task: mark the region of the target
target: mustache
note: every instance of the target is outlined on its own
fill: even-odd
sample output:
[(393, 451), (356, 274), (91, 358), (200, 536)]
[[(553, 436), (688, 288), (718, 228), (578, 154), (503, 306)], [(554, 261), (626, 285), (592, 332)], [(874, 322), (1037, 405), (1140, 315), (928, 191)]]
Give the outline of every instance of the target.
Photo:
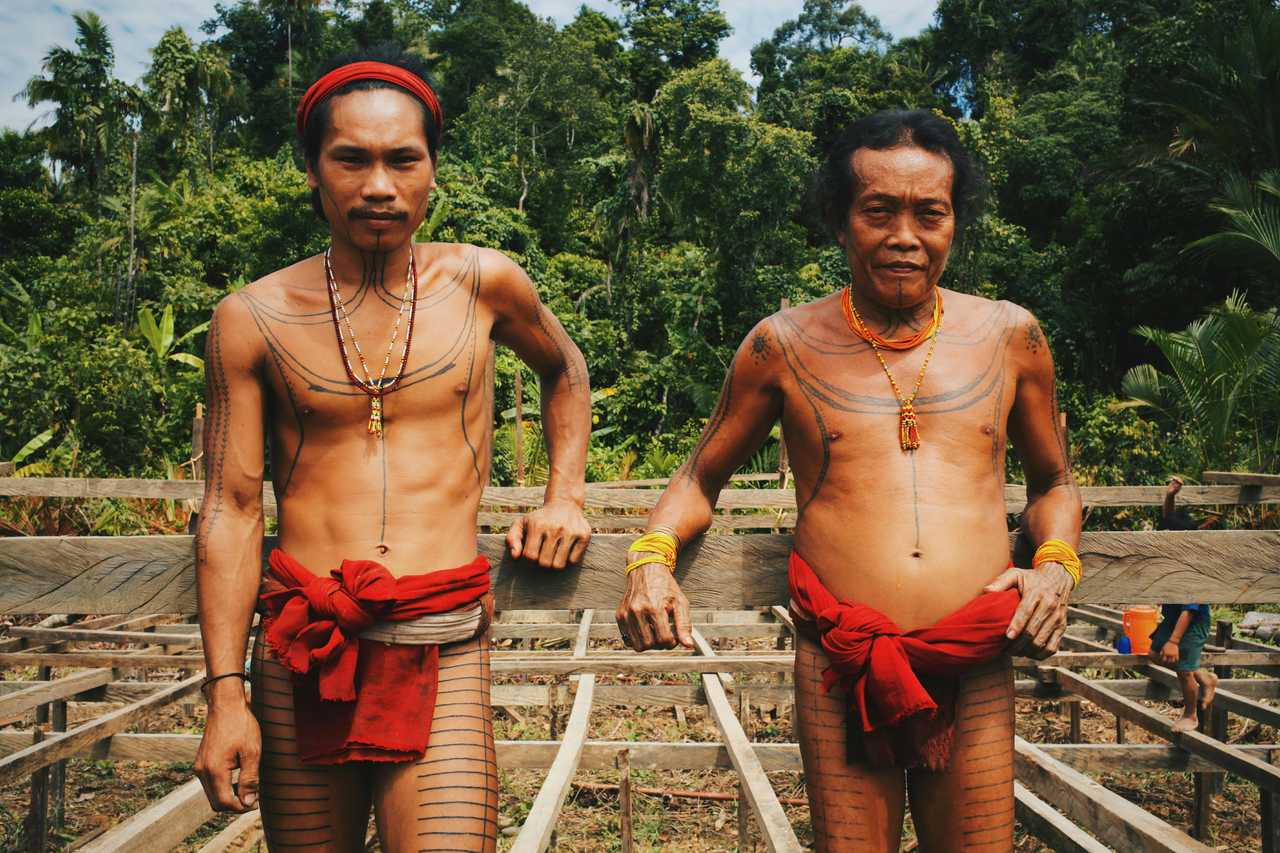
[(349, 218), (356, 219), (396, 220), (400, 221), (407, 220), (408, 216), (407, 212), (401, 211), (391, 211), (381, 210), (365, 206), (360, 206), (351, 209), (348, 214)]

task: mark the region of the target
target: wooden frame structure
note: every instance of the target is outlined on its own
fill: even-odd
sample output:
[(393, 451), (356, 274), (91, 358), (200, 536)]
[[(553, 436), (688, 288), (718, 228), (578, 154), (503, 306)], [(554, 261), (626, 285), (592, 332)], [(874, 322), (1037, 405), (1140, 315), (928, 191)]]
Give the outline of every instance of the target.
[[(539, 852), (551, 845), (556, 822), (579, 770), (617, 771), (624, 850), (630, 848), (631, 771), (732, 768), (739, 776), (739, 839), (755, 833), (769, 850), (802, 850), (768, 774), (801, 772), (796, 744), (753, 742), (745, 725), (752, 708), (789, 706), (792, 688), (775, 680), (751, 681), (753, 673), (788, 674), (792, 666), (783, 564), (791, 537), (779, 533), (705, 537), (685, 552), (678, 573), (695, 608), (696, 650), (639, 654), (591, 648), (591, 643), (619, 637), (611, 616), (622, 589), (619, 569), (629, 536), (597, 535), (581, 568), (553, 574), (503, 559), (501, 536), (481, 535), (481, 548), (492, 559), (500, 616), (492, 630), (493, 639), (570, 641), (565, 651), (501, 650), (492, 654), (494, 707), (570, 710), (557, 740), (500, 742), (497, 757), (502, 768), (548, 771), (512, 849)], [(1186, 599), (1231, 603), (1280, 603), (1280, 532), (1087, 533), (1081, 548), (1086, 576), (1071, 607), (1073, 628), (1063, 652), (1044, 662), (1018, 658), (1018, 695), (1063, 702), (1072, 710), (1072, 741), (1078, 741), (1080, 701), (1088, 701), (1117, 717), (1117, 733), (1134, 724), (1161, 738), (1166, 745), (1015, 743), (1017, 816), (1025, 828), (1058, 850), (1207, 850), (1212, 797), (1225, 772), (1258, 786), (1262, 850), (1280, 853), (1278, 743), (1242, 746), (1225, 742), (1228, 715), (1280, 727), (1280, 678), (1230, 678), (1230, 667), (1280, 675), (1280, 647), (1233, 638), (1224, 630), (1203, 658), (1224, 676), (1209, 732), (1173, 733), (1166, 719), (1135, 700), (1166, 698), (1176, 677), (1139, 656), (1117, 654), (1099, 639), (1119, 629), (1119, 613), (1104, 605)], [(176, 702), (197, 702), (202, 668), (198, 631), (188, 620), (195, 610), (190, 536), (0, 539), (0, 614), (104, 614), (74, 623), (12, 628), (0, 641), (0, 668), (37, 667), (38, 680), (0, 682), (0, 727), (35, 717), (36, 728), (0, 728), (0, 783), (32, 778), (31, 828), (39, 833), (66, 808), (58, 773), (71, 756), (133, 761), (191, 761), (199, 735), (132, 732), (150, 713)], [(167, 851), (213, 816), (196, 781), (190, 781), (84, 846), (86, 850)], [(590, 709), (601, 706), (705, 706), (720, 735), (715, 743), (618, 742), (591, 738)], [(1102, 786), (1088, 774), (1119, 769), (1191, 771), (1196, 778), (1191, 836)], [(129, 495), (188, 499), (199, 494), (196, 482), (131, 485), (0, 479), (0, 493), (65, 496)], [(1280, 503), (1280, 487), (1232, 484), (1184, 488), (1184, 503)], [(587, 504), (602, 511), (642, 509), (658, 497), (652, 489), (593, 486)], [(262, 829), (252, 813), (234, 820), (201, 850), (233, 850)], [(1127, 487), (1085, 495), (1096, 506), (1156, 503), (1160, 488)], [(770, 509), (790, 496), (780, 490), (731, 490), (728, 509)], [(613, 684), (609, 676), (640, 673), (697, 676), (674, 684)], [(497, 507), (536, 504), (536, 489), (487, 491)], [(67, 727), (67, 704), (106, 703), (111, 710)], [(772, 639), (769, 651), (717, 650), (716, 640)], [(179, 672), (171, 681), (131, 680), (128, 675), (158, 669)], [(550, 684), (509, 683), (512, 674), (554, 676)], [(52, 678), (51, 667), (72, 671)]]

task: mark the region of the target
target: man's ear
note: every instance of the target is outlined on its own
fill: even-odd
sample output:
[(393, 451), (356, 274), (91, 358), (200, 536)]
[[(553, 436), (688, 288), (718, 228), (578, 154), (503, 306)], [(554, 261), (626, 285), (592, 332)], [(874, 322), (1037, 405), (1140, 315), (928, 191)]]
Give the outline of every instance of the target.
[(307, 178), (307, 182), (310, 189), (315, 190), (319, 188), (319, 182), (314, 172), (311, 162), (307, 160), (305, 169)]

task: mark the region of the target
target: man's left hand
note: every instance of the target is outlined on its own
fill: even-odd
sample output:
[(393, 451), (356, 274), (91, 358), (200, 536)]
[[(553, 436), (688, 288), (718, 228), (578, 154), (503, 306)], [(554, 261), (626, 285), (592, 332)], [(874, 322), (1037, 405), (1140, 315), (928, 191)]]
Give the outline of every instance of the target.
[(1008, 653), (1042, 659), (1057, 653), (1061, 639), (1067, 627), (1068, 605), (1073, 583), (1071, 576), (1060, 563), (1046, 562), (1032, 570), (1010, 568), (985, 587), (984, 591), (993, 592), (1017, 587), (1023, 598), (1008, 627), (1007, 636), (1013, 642)]
[(528, 513), (513, 524), (508, 533), (507, 543), (513, 558), (535, 560), (544, 568), (564, 569), (569, 561), (575, 563), (581, 560), (591, 536), (591, 530), (581, 507), (569, 499), (547, 502), (540, 508)]

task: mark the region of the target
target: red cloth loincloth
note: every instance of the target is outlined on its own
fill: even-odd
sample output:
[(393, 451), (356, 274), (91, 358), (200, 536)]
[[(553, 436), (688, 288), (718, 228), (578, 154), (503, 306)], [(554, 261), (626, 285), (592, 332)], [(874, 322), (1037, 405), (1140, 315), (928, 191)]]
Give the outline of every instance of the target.
[(261, 636), (276, 659), (293, 673), (297, 750), (302, 761), (314, 764), (339, 764), (351, 761), (406, 761), (419, 759), (425, 751), (437, 700), (439, 646), (360, 641), (358, 634), (378, 622), (411, 620), (427, 614), (445, 613), (476, 604), (490, 589), (489, 563), (483, 555), (460, 567), (415, 576), (393, 577), (383, 565), (370, 560), (346, 560), (327, 577), (318, 577), (280, 549), (274, 549), (268, 559), (270, 571), (259, 600), (266, 609)]
[(866, 605), (839, 601), (829, 592), (804, 559), (793, 550), (789, 562), (790, 608), (800, 627), (811, 624), (831, 664), (823, 675), (825, 691), (838, 684), (849, 696), (848, 760), (865, 761), (876, 767), (927, 767), (940, 770), (949, 763), (953, 740), (955, 704), (959, 677), (974, 667), (998, 657), (1010, 642), (1004, 634), (1021, 600), (1017, 589), (981, 594), (934, 625), (903, 633), (886, 615)]

